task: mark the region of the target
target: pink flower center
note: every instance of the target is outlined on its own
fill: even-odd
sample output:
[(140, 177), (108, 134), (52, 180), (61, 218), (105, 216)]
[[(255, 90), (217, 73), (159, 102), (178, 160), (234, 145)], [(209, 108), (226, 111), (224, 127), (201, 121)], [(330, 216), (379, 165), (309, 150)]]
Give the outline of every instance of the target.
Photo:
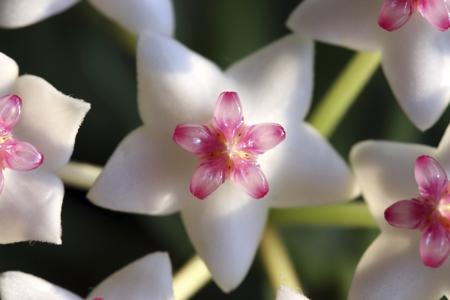
[(13, 95), (8, 95), (0, 98), (0, 190), (3, 188), (4, 182), (3, 170), (7, 168), (18, 171), (28, 171), (39, 167), (43, 162), (43, 156), (33, 145), (15, 138), (12, 132), (14, 128), (19, 121), (22, 109), (22, 102), (19, 96)]
[(200, 162), (191, 179), (190, 190), (193, 195), (200, 199), (206, 198), (228, 179), (230, 179), (241, 187), (252, 197), (258, 199), (264, 197), (269, 191), (267, 180), (257, 161), (257, 157), (276, 146), (285, 139), (285, 131), (281, 125), (272, 123), (265, 123), (249, 126), (244, 123), (241, 104), (236, 92), (224, 92), (219, 97), (214, 111), (212, 120), (204, 124), (180, 124), (176, 126), (172, 139), (181, 147), (197, 156)]
[(419, 192), (419, 196), (409, 200), (402, 200), (395, 203), (385, 210), (385, 218), (390, 225), (400, 228), (413, 229), (418, 229), (421, 231), (420, 254), (423, 262), (426, 266), (433, 267), (439, 267), (447, 258), (450, 253), (450, 189), (447, 174), (439, 162), (429, 156), (424, 155), (417, 158), (415, 165), (415, 178), (418, 185)]
[(450, 26), (450, 2), (446, 0), (385, 0), (380, 13), (378, 21), (379, 26), (388, 31), (392, 31), (396, 30), (405, 24), (415, 12), (419, 11), (422, 16), (430, 23), (440, 31), (446, 31)]

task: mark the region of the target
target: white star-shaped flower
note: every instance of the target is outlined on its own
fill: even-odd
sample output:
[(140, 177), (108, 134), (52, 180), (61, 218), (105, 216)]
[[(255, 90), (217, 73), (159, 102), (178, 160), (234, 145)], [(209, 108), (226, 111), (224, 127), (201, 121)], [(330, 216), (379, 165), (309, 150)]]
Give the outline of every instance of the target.
[(35, 276), (21, 272), (15, 271), (4, 272), (0, 276), (0, 297), (4, 300), (79, 300), (83, 299), (92, 300), (122, 300), (126, 299), (135, 300), (173, 300), (171, 263), (169, 257), (166, 253), (157, 252), (143, 257), (135, 261), (112, 274), (93, 289), (85, 299), (67, 290)]
[[(309, 110), (312, 87), (312, 43), (290, 35), (279, 40), (233, 65), (224, 72), (211, 62), (170, 38), (154, 34), (146, 34), (141, 37), (138, 47), (138, 106), (144, 125), (127, 136), (112, 156), (88, 196), (95, 204), (113, 210), (154, 215), (163, 215), (180, 212), (188, 233), (196, 249), (207, 265), (218, 285), (225, 291), (233, 290), (244, 278), (252, 262), (266, 222), (269, 207), (293, 207), (342, 201), (358, 194), (352, 175), (345, 163), (327, 142), (312, 128), (301, 121)], [(219, 146), (214, 151), (204, 152), (214, 158), (222, 157), (225, 163), (218, 168), (208, 168), (211, 161), (198, 150), (210, 141)], [(242, 140), (253, 141), (243, 148)], [(233, 91), (237, 93), (224, 93), (217, 102), (218, 96), (225, 91)], [(182, 136), (176, 135), (187, 128)], [(241, 163), (249, 165), (240, 169)], [(250, 131), (256, 135), (247, 135)]]
[(18, 77), (18, 67), (12, 59), (0, 52), (0, 157), (1, 173), (0, 180), (0, 243), (10, 243), (29, 240), (35, 240), (61, 244), (61, 208), (64, 192), (64, 188), (61, 181), (54, 173), (67, 163), (72, 153), (77, 132), (84, 117), (91, 106), (87, 103), (74, 99), (61, 93), (44, 80), (38, 77), (27, 75)]
[[(101, 12), (124, 27), (131, 32), (136, 33), (141, 31), (150, 30), (164, 34), (173, 35), (175, 25), (173, 8), (171, 0), (89, 0), (89, 2)], [(0, 3), (0, 27), (9, 28), (15, 28), (27, 26), (38, 22), (63, 11), (69, 8), (79, 2), (79, 0), (2, 0)]]
[[(427, 10), (423, 6), (425, 1), (397, 0), (387, 0), (383, 6), (383, 0), (372, 0), (368, 1), (354, 0), (306, 0), (301, 3), (288, 20), (288, 26), (300, 35), (313, 38), (321, 41), (357, 50), (382, 51), (382, 67), (394, 93), (404, 111), (414, 124), (423, 131), (429, 128), (440, 118), (450, 100), (450, 42), (450, 32), (442, 32), (446, 25), (438, 22), (443, 14), (448, 19), (448, 1), (427, 1)], [(380, 26), (393, 30), (398, 30), (390, 32), (381, 28)], [(391, 22), (391, 27), (386, 26), (387, 22)]]
[(352, 149), (351, 160), (356, 176), (369, 207), (382, 231), (363, 256), (357, 268), (350, 292), (349, 300), (368, 300), (389, 299), (408, 300), (439, 299), (445, 294), (450, 295), (450, 286), (448, 280), (450, 272), (450, 263), (447, 258), (450, 252), (450, 219), (448, 213), (450, 198), (449, 194), (450, 156), (450, 125), (437, 148), (422, 145), (377, 141), (370, 141), (359, 143)]

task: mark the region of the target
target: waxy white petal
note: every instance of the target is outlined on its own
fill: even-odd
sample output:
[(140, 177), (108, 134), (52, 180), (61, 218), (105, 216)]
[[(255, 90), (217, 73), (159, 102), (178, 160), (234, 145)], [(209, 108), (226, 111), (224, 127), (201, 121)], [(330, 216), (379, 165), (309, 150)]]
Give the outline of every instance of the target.
[(81, 300), (82, 298), (60, 287), (42, 279), (32, 275), (15, 271), (9, 271), (11, 272), (6, 272), (0, 275), (0, 298), (4, 300)]
[(261, 157), (260, 161), (262, 169), (267, 172), (270, 188), (271, 205), (277, 207), (295, 207), (314, 204), (323, 204), (348, 200), (357, 196), (359, 192), (352, 174), (345, 162), (326, 140), (314, 129), (307, 124), (299, 125), (286, 130), (286, 140), (278, 146)]
[(278, 291), (277, 295), (276, 300), (309, 300), (308, 298), (303, 295), (299, 294), (299, 293), (294, 291), (287, 287), (283, 286), (281, 286)]
[(163, 34), (170, 35), (174, 34), (175, 24), (173, 7), (171, 0), (89, 0), (97, 9), (113, 20), (120, 24), (132, 33), (138, 33), (144, 31), (152, 31)]
[(145, 33), (140, 38), (138, 45), (138, 99), (139, 111), (144, 123), (154, 130), (156, 134), (160, 134), (164, 136), (171, 136), (174, 129), (178, 123), (198, 123), (205, 122), (211, 118), (215, 103), (219, 94), (226, 90), (233, 90), (230, 86), (226, 86), (224, 77), (220, 69), (212, 63), (173, 39), (163, 36), (149, 33)]
[(192, 201), (189, 191), (189, 182), (197, 160), (189, 153), (178, 147), (171, 139), (170, 135), (165, 138), (158, 139), (142, 126), (129, 134), (121, 143), (109, 160), (100, 176), (88, 194), (88, 198), (97, 205), (114, 210), (137, 213), (158, 214), (168, 214), (177, 211), (179, 207), (178, 201)]
[(262, 235), (267, 216), (267, 201), (254, 199), (228, 180), (205, 200), (201, 201), (192, 197), (183, 199), (183, 206), (181, 211), (183, 220), (190, 238), (195, 248), (208, 267), (216, 283), (226, 292), (233, 290), (239, 285), (247, 273), (254, 258), (256, 250)]
[(18, 66), (14, 60), (4, 54), (0, 52), (0, 98), (10, 93), (13, 85), (16, 80), (18, 76), (19, 71)]
[(63, 11), (78, 2), (78, 0), (3, 0), (0, 3), (0, 27), (13, 28), (21, 27), (33, 24)]
[(301, 3), (292, 14), (287, 23), (288, 27), (301, 36), (309, 37), (324, 42), (355, 49), (375, 51), (381, 49), (377, 39), (382, 29), (378, 28), (377, 20), (383, 1), (379, 0), (362, 1), (360, 0), (306, 0)]
[(274, 122), (286, 126), (289, 121), (296, 124), (304, 118), (310, 107), (312, 94), (313, 64), (314, 51), (312, 42), (292, 35), (288, 35), (272, 43), (251, 55), (232, 65), (226, 72), (236, 85), (243, 107), (246, 124), (254, 124), (268, 122)]
[[(414, 170), (415, 162), (417, 157), (424, 154), (433, 155), (435, 149), (431, 147), (414, 144), (406, 144), (390, 142), (383, 142), (367, 141), (356, 144), (352, 149), (351, 154), (351, 161), (358, 183), (361, 187), (363, 195), (367, 202), (370, 210), (379, 225), (383, 230), (394, 231), (400, 230), (390, 226), (386, 221), (384, 217), (384, 210), (399, 200), (415, 198), (418, 194), (418, 188), (414, 176)], [(418, 258), (418, 252), (416, 254)]]
[(450, 101), (450, 81), (446, 79), (450, 77), (450, 32), (443, 33), (437, 30), (416, 14), (401, 30), (384, 34), (382, 42), (383, 46), (382, 59), (383, 70), (400, 105), (412, 122), (421, 130), (425, 130), (431, 127), (441, 116)]
[(30, 240), (48, 242), (57, 244), (61, 244), (61, 208), (63, 199), (64, 189), (62, 182), (55, 175), (48, 173), (44, 170), (39, 169), (35, 171), (27, 172), (4, 170), (5, 181), (3, 190), (0, 195), (0, 244), (17, 242)]
[(418, 254), (418, 240), (419, 232), (415, 232), (416, 238), (411, 239), (409, 235), (402, 235), (403, 231), (398, 234), (394, 234), (382, 233), (371, 245), (365, 253), (359, 263), (350, 289), (349, 300), (376, 300), (385, 299), (408, 300), (439, 299), (442, 295), (442, 284), (441, 273), (435, 269), (424, 266)]
[(90, 104), (83, 101), (72, 98), (61, 93), (43, 79), (35, 76), (25, 75), (18, 79), (12, 92), (18, 95), (22, 100), (22, 114), (19, 122), (13, 132), (15, 136), (34, 145), (44, 156), (44, 163), (41, 168), (56, 170), (67, 163), (73, 151), (76, 135), (85, 115), (90, 108)]
[(116, 272), (107, 278), (94, 289), (87, 298), (88, 300), (99, 298), (106, 300), (122, 300), (126, 299), (135, 300), (173, 300), (172, 283), (172, 274), (171, 265), (169, 257), (166, 253), (158, 252), (146, 256), (135, 261)]

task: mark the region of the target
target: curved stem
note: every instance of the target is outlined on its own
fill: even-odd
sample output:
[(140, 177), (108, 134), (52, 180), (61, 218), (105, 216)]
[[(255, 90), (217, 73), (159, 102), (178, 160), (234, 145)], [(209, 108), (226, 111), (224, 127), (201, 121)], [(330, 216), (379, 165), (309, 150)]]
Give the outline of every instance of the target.
[(211, 279), (211, 275), (209, 271), (203, 261), (198, 256), (194, 256), (178, 271), (174, 277), (173, 282), (173, 287), (176, 300), (186, 300), (193, 296), (197, 292), (208, 283)]
[(99, 166), (93, 165), (88, 163), (84, 163), (72, 161), (66, 165), (59, 170), (58, 174), (64, 183), (69, 186), (83, 190), (89, 190), (92, 186), (103, 169)]
[(284, 246), (280, 236), (276, 229), (275, 229), (269, 221), (261, 243), (260, 252), (262, 260), (272, 286), (275, 291), (279, 289), (282, 286), (286, 286), (301, 293), (301, 285), (289, 257), (287, 250)]
[(355, 55), (338, 77), (338, 78), (325, 95), (310, 118), (310, 122), (323, 136), (331, 136), (337, 125), (351, 106), (379, 66), (381, 57), (379, 53), (374, 53), (362, 52)]

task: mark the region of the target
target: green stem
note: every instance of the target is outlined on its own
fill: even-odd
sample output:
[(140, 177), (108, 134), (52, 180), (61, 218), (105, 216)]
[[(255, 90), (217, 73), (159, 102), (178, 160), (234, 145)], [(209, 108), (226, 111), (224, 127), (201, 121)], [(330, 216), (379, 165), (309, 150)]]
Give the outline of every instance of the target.
[(322, 135), (327, 137), (331, 135), (340, 121), (353, 103), (379, 66), (380, 60), (380, 54), (363, 52), (355, 55), (326, 94), (310, 118), (310, 122)]
[(279, 289), (282, 285), (301, 292), (301, 285), (298, 279), (287, 251), (277, 231), (270, 222), (269, 222), (264, 233), (260, 248), (260, 252), (262, 260), (272, 286), (275, 291)]
[(287, 226), (310, 225), (321, 226), (340, 227), (377, 228), (376, 224), (366, 204), (357, 202), (359, 203), (336, 204), (301, 208), (285, 210), (272, 210), (271, 212), (270, 219), (277, 225)]
[(203, 287), (210, 282), (211, 278), (211, 274), (204, 263), (200, 257), (194, 255), (175, 275), (173, 281), (173, 287), (175, 298), (177, 300), (185, 300), (189, 299), (199, 291)]

